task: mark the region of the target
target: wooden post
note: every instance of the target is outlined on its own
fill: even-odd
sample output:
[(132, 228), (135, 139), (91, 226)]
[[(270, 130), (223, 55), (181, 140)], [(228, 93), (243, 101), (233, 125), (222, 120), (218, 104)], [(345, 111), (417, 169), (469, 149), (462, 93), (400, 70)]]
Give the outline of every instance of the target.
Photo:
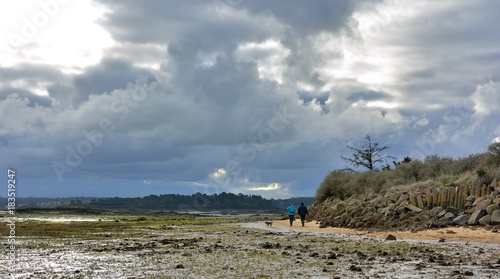
[(429, 188), (428, 188), (426, 192), (426, 205), (428, 210), (429, 208), (429, 210), (433, 208), (432, 201), (432, 193)]
[(481, 189), (480, 185), (476, 185), (475, 192), (475, 194), (476, 198), (482, 197), (481, 196)]
[(423, 204), (422, 198), (420, 194), (418, 194), (417, 197), (417, 203), (419, 208), (424, 209), (425, 209), (424, 202)]
[(415, 194), (413, 192), (411, 195), (410, 193), (409, 200), (410, 200), (410, 204), (414, 206), (418, 206), (416, 204), (415, 198)]
[(441, 193), (440, 194), (440, 201), (441, 199), (440, 205), (444, 208), (446, 208), (446, 197), (447, 193), (446, 189), (442, 189)]
[(487, 188), (488, 188), (486, 184), (483, 184), (481, 190), (481, 197), (483, 197), (487, 196)]

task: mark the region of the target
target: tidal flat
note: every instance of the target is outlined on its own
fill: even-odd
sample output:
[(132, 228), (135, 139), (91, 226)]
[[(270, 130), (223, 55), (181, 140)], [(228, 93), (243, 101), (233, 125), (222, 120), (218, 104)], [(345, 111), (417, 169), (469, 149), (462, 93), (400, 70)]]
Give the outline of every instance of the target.
[[(475, 243), (412, 241), (388, 241), (384, 239), (350, 235), (295, 231), (284, 228), (266, 227), (264, 221), (279, 216), (206, 216), (185, 214), (105, 215), (20, 214), (16, 215), (16, 259), (15, 264), (7, 260), (9, 226), (0, 227), (3, 251), (0, 269), (3, 278), (500, 278), (500, 245), (494, 244)], [(9, 218), (3, 215), (0, 220), (6, 224)]]

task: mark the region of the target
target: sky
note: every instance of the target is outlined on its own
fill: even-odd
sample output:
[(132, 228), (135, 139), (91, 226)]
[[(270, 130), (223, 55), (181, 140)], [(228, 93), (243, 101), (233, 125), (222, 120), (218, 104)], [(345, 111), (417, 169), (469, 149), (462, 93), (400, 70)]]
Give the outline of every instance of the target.
[(8, 168), (16, 170), (17, 196), (60, 197), (135, 197), (153, 194), (238, 193), (274, 198), (313, 196), (328, 172), (347, 166), (341, 157), (351, 155), (348, 146), (361, 147), (367, 134), (377, 143), (390, 146), (386, 154), (401, 160), (405, 157), (422, 160), (431, 155), (456, 158), (484, 152), (489, 144), (500, 139), (500, 2), (495, 0), (392, 1), (348, 0), (326, 1), (271, 1), (227, 0), (201, 1), (61, 0), (15, 1), (0, 1), (0, 165), (6, 182)]

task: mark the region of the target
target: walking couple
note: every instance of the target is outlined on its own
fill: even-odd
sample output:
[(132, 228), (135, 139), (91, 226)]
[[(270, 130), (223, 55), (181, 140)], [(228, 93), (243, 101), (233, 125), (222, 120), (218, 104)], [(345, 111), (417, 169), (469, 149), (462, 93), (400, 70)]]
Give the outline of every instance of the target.
[(290, 205), (287, 209), (290, 225), (291, 226), (293, 225), (294, 217), (296, 213), (298, 213), (300, 217), (302, 225), (303, 228), (305, 223), (305, 218), (308, 213), (307, 207), (305, 206), (303, 202), (302, 202), (298, 209), (296, 208), (292, 205)]

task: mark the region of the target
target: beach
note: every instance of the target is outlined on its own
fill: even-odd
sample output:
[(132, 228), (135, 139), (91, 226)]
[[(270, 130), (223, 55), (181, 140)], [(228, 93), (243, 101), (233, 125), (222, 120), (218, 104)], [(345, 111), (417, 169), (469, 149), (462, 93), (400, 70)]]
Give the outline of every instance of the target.
[(277, 228), (290, 229), (288, 230), (299, 232), (312, 232), (323, 233), (340, 234), (361, 236), (385, 239), (390, 234), (401, 240), (420, 240), (437, 241), (441, 240), (455, 242), (474, 242), (481, 243), (500, 244), (500, 233), (496, 233), (483, 227), (454, 227), (435, 229), (430, 229), (416, 232), (406, 231), (390, 231), (374, 232), (344, 228), (337, 228), (329, 227), (321, 229), (316, 221), (306, 222), (304, 227), (302, 227), (299, 220), (295, 221), (292, 227), (290, 227), (288, 220), (273, 221), (273, 226)]
[[(309, 221), (304, 228), (297, 221), (292, 228), (286, 221), (274, 221), (272, 227), (266, 226), (265, 220), (250, 220), (246, 217), (160, 216), (110, 216), (66, 217), (56, 220), (50, 216), (37, 215), (16, 218), (16, 262), (3, 261), (0, 267), (1, 278), (242, 278), (404, 278), (497, 278), (500, 265), (500, 245), (496, 234), (479, 229), (449, 228), (455, 232), (451, 234), (445, 230), (433, 230), (416, 233), (404, 232), (380, 232), (376, 233), (335, 228), (320, 229), (318, 224)], [(396, 240), (386, 240), (388, 234), (396, 236)], [(2, 242), (6, 244), (7, 238), (2, 236)]]

